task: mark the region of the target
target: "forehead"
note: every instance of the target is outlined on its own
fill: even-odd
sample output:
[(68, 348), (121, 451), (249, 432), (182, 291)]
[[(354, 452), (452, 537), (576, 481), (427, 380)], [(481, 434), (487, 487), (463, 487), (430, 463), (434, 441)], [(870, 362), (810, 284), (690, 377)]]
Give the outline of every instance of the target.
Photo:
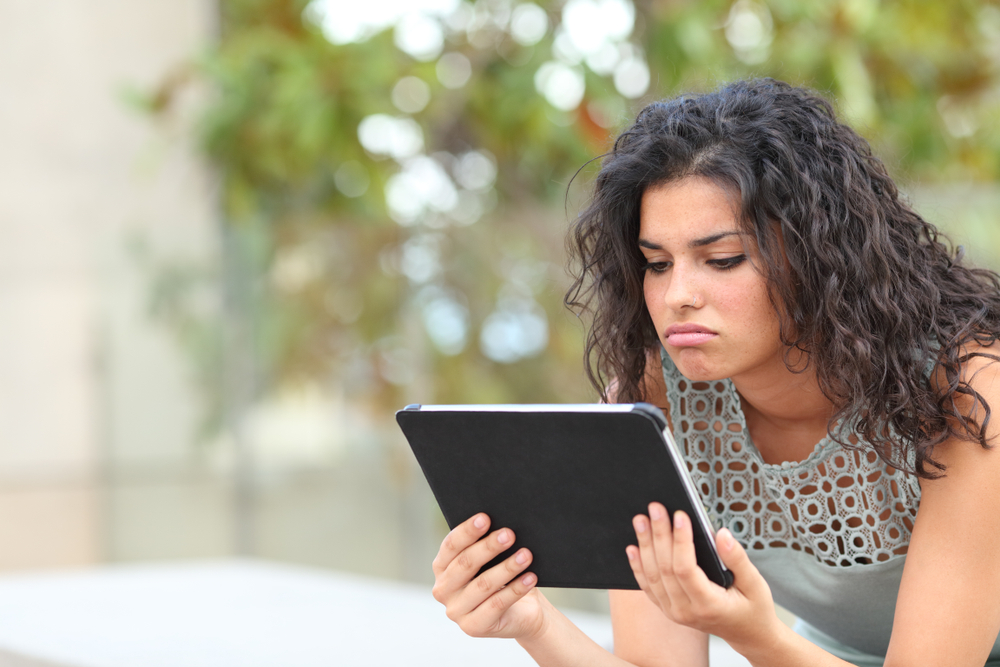
[(710, 180), (702, 177), (691, 177), (648, 188), (643, 195), (640, 207), (640, 238), (647, 239), (654, 237), (698, 237), (722, 231), (740, 229), (736, 198), (729, 192)]

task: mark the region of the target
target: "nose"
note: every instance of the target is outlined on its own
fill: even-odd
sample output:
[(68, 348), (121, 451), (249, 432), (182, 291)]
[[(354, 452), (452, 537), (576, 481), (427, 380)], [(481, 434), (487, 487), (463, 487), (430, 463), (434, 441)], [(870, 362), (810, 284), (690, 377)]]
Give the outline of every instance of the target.
[(663, 296), (664, 304), (669, 308), (675, 311), (680, 311), (686, 308), (698, 308), (703, 303), (699, 294), (697, 277), (691, 267), (686, 266), (680, 262), (676, 262), (670, 271)]

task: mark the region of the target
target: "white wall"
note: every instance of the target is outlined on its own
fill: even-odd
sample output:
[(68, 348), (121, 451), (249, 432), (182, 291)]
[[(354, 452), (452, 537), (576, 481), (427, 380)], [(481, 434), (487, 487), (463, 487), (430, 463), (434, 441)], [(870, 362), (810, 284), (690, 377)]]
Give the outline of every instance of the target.
[(190, 447), (197, 406), (181, 356), (167, 334), (147, 323), (144, 270), (129, 256), (127, 238), (143, 234), (164, 252), (195, 257), (214, 254), (213, 206), (209, 178), (175, 130), (160, 131), (122, 100), (126, 86), (148, 88), (209, 40), (214, 28), (214, 3), (209, 0), (0, 0), (0, 546), (0, 568), (67, 566), (93, 562), (109, 555), (108, 498), (99, 485), (110, 449), (116, 459), (152, 460), (183, 457)]

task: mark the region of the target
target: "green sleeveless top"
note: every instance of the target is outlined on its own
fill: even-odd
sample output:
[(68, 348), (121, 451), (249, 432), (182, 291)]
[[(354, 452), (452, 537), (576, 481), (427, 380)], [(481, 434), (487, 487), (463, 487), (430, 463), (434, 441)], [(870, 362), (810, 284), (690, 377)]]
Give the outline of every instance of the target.
[[(795, 631), (837, 656), (860, 667), (882, 666), (888, 645), (905, 557), (920, 500), (919, 479), (888, 466), (872, 451), (843, 449), (827, 435), (817, 443), (812, 453), (801, 462), (765, 463), (749, 436), (739, 397), (731, 381), (693, 382), (681, 375), (664, 349), (660, 351), (674, 437), (684, 456), (693, 481), (715, 526), (729, 528), (767, 581), (777, 602), (799, 618)], [(990, 653), (989, 667), (1000, 667), (1000, 637)]]

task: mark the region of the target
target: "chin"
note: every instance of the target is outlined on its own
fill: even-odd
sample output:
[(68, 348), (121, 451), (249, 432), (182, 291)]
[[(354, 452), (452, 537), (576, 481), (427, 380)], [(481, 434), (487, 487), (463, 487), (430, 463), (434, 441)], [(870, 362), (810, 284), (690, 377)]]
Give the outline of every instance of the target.
[(689, 372), (679, 366), (679, 371), (684, 377), (693, 382), (712, 382), (720, 380), (728, 379), (729, 375), (725, 374), (704, 372)]
[(704, 355), (694, 348), (684, 348), (675, 352), (668, 352), (679, 372), (690, 381), (697, 382), (708, 382), (729, 378), (729, 373), (705, 363)]

